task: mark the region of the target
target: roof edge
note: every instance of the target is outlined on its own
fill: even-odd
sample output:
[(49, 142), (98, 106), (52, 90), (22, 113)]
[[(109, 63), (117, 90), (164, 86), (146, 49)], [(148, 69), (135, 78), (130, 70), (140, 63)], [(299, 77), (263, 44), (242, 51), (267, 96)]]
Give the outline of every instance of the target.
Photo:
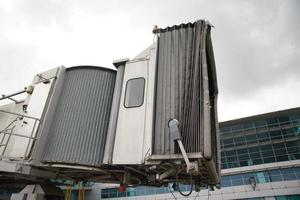
[(273, 117), (281, 115), (286, 114), (300, 113), (300, 107), (296, 107), (287, 109), (281, 110), (279, 110), (271, 112), (259, 114), (251, 116), (240, 118), (230, 120), (221, 122), (219, 122), (220, 126), (233, 125), (238, 123), (250, 121), (267, 118), (269, 117)]

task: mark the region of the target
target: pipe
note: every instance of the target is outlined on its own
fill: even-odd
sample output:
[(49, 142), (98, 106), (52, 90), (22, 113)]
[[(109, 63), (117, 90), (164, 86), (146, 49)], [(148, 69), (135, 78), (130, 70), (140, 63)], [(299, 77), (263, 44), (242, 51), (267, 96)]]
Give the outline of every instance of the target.
[(2, 98), (1, 96), (0, 101), (5, 99), (9, 99), (11, 97), (21, 94), (26, 92), (26, 89), (23, 90), (9, 95), (2, 95)]

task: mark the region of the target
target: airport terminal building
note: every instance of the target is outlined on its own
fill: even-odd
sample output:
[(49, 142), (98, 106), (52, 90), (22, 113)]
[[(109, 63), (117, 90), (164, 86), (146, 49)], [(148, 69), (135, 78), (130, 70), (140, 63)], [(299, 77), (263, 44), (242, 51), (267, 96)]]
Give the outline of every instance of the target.
[[(276, 200), (289, 200), (300, 199), (300, 107), (291, 109), (258, 115), (219, 123), (221, 143), (221, 164), (222, 168), (221, 189), (216, 189), (213, 191), (206, 189), (202, 189), (199, 193), (193, 192), (188, 199), (227, 199)], [(142, 186), (134, 188), (130, 187), (126, 189), (126, 192), (119, 192), (117, 187), (104, 187), (95, 183), (94, 188), (89, 195), (100, 195), (102, 199), (175, 199), (171, 192), (170, 194), (171, 187), (163, 187), (159, 188)], [(177, 192), (173, 192), (177, 199), (186, 199), (186, 197), (180, 196)], [(181, 186), (183, 191), (189, 191), (189, 186)]]

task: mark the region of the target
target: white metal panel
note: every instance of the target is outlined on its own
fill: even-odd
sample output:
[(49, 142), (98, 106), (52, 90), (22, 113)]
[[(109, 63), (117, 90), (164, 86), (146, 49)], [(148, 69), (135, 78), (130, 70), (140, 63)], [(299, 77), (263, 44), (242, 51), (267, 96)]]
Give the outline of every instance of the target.
[(124, 78), (123, 81), (121, 99), (119, 112), (119, 116), (117, 124), (116, 136), (115, 141), (113, 157), (113, 164), (136, 164), (140, 163), (142, 159), (143, 149), (144, 132), (145, 124), (145, 95), (147, 92), (147, 87), (144, 88), (144, 100), (143, 104), (139, 107), (125, 108), (124, 104), (126, 85), (127, 81), (134, 78), (139, 78), (141, 77), (145, 79), (145, 85), (147, 85), (147, 73), (148, 60), (143, 61), (128, 63), (125, 68)]
[[(0, 113), (0, 128), (1, 132), (3, 130), (6, 132), (10, 133), (10, 132), (15, 130), (19, 125), (21, 121), (22, 120), (19, 120), (17, 116), (12, 114), (1, 112)], [(21, 113), (22, 111), (22, 107), (23, 103), (17, 103), (19, 104), (11, 103), (6, 105), (0, 106), (0, 110), (7, 111), (13, 113)], [(8, 134), (0, 133), (0, 145), (1, 143), (0, 150), (0, 155), (2, 155), (6, 148), (5, 144), (6, 144), (9, 138), (9, 136)]]
[[(149, 60), (147, 68), (147, 86), (146, 101), (146, 105), (145, 126), (145, 130), (144, 134), (145, 134), (143, 143), (143, 158), (145, 158), (151, 155), (152, 153), (152, 148), (153, 128), (154, 110), (155, 92), (155, 88), (156, 68), (156, 51), (157, 43), (154, 43), (149, 49)], [(141, 161), (144, 162), (144, 160)]]
[[(155, 78), (156, 48), (156, 42), (144, 51), (148, 51), (144, 58), (139, 58), (126, 64), (124, 75), (119, 112), (113, 156), (113, 164), (140, 164), (144, 162), (146, 156), (151, 154), (152, 142), (153, 113), (154, 103)], [(142, 77), (145, 79), (144, 99), (143, 106), (131, 108), (125, 108), (124, 103), (126, 86), (127, 80)]]
[[(32, 117), (40, 119), (42, 115), (53, 81), (50, 81), (50, 82), (46, 84), (42, 82), (39, 83), (35, 85), (34, 90), (30, 98), (27, 109), (27, 113), (21, 113), (23, 114)], [(26, 149), (27, 149), (28, 149), (27, 154), (28, 154), (30, 149), (32, 145), (28, 138), (17, 136), (11, 136), (10, 140), (8, 144), (6, 152), (5, 151), (5, 156), (14, 157), (24, 157)], [(35, 137), (36, 136), (36, 132), (38, 125), (38, 120), (35, 126), (35, 130), (33, 130), (35, 121), (34, 119), (25, 118), (24, 117), (22, 121), (19, 125), (14, 132), (14, 133), (26, 136), (31, 136)], [(29, 147), (27, 148), (27, 144), (30, 142)]]

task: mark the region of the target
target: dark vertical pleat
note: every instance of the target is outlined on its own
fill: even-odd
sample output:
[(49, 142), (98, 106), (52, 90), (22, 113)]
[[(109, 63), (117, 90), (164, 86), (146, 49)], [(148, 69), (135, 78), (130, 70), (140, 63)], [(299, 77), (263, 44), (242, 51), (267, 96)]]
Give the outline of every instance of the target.
[[(170, 119), (175, 118), (179, 120), (179, 126), (181, 133), (184, 146), (188, 152), (203, 152), (204, 141), (203, 132), (203, 109), (204, 105), (203, 92), (203, 80), (202, 65), (207, 64), (202, 61), (202, 55), (206, 48), (204, 40), (206, 39), (206, 31), (209, 26), (205, 21), (200, 20), (192, 24), (182, 25), (181, 27), (175, 26), (167, 29), (163, 29), (160, 33), (158, 51), (156, 97), (155, 125), (154, 140), (154, 154), (163, 154), (180, 153), (176, 144), (174, 144), (167, 125)], [(216, 106), (213, 102), (211, 105)]]
[(95, 166), (101, 164), (103, 157), (108, 126), (112, 99), (115, 81), (116, 72), (101, 68), (84, 66), (67, 69), (63, 89), (60, 97), (55, 109), (56, 114), (51, 124), (51, 130), (49, 135), (48, 142), (43, 153), (43, 161), (47, 162), (66, 163), (72, 163)]

